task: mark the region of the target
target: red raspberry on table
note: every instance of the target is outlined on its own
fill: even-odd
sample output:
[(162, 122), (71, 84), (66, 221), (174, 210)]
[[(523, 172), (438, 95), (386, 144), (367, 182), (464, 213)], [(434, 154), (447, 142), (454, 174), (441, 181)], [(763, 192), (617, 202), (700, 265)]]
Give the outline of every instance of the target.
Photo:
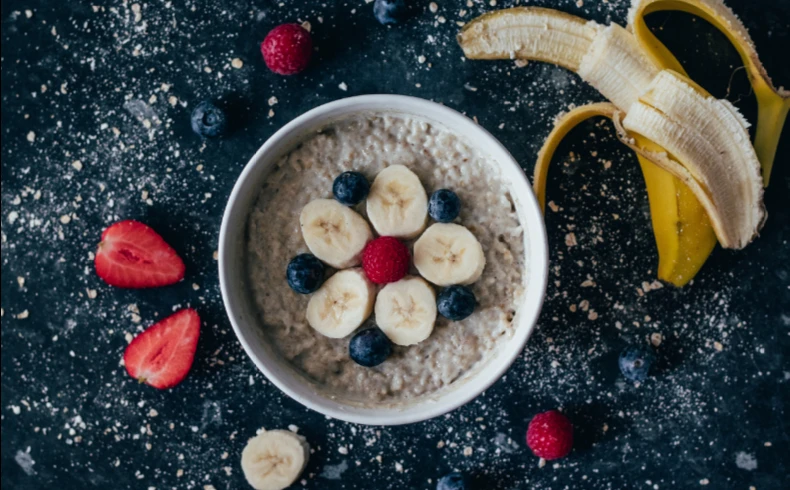
[(290, 23), (277, 26), (268, 33), (261, 45), (261, 51), (267, 66), (271, 71), (281, 75), (292, 75), (300, 72), (308, 66), (312, 52), (312, 41), (310, 33), (298, 24)]
[(410, 261), (410, 254), (407, 246), (394, 237), (384, 236), (370, 241), (365, 247), (362, 254), (362, 263), (364, 271), (369, 279), (376, 284), (383, 284), (395, 282), (401, 279), (408, 273)]
[(526, 437), (528, 445), (535, 455), (546, 460), (551, 460), (564, 457), (571, 451), (573, 442), (573, 427), (568, 418), (558, 411), (552, 410), (536, 415), (529, 424)]

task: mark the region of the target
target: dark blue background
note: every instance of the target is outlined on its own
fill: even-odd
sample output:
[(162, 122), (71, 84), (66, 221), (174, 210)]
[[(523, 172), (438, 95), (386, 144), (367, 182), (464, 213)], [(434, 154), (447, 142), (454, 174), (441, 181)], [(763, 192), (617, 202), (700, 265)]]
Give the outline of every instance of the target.
[[(485, 489), (667, 488), (766, 489), (788, 488), (788, 392), (790, 340), (789, 145), (786, 129), (766, 198), (769, 218), (760, 238), (741, 253), (717, 249), (691, 286), (642, 292), (655, 278), (656, 259), (644, 186), (635, 158), (616, 142), (609, 123), (595, 120), (576, 130), (558, 152), (548, 195), (562, 210), (547, 215), (552, 267), (547, 299), (538, 329), (509, 373), (477, 400), (443, 418), (405, 427), (371, 428), (329, 420), (296, 404), (270, 385), (243, 353), (223, 312), (213, 254), (224, 204), (240, 169), (267, 137), (292, 118), (317, 105), (346, 96), (370, 93), (401, 93), (438, 101), (472, 116), (496, 135), (529, 172), (554, 116), (571, 105), (602, 99), (576, 76), (551, 65), (464, 61), (454, 40), (457, 24), (494, 8), (477, 0), (471, 8), (445, 0), (434, 15), (422, 1), (419, 15), (404, 25), (386, 28), (376, 23), (366, 2), (212, 1), (142, 2), (138, 21), (129, 1), (63, 2), (20, 0), (2, 2), (2, 486), (11, 489), (67, 488), (160, 489), (247, 488), (239, 465), (240, 451), (256, 429), (298, 426), (315, 450), (304, 476), (306, 489), (430, 489), (440, 475), (454, 469), (468, 472)], [(103, 228), (115, 220), (140, 218), (158, 230), (183, 256), (188, 268), (184, 283), (150, 292), (107, 288), (93, 273), (91, 256)], [(131, 380), (119, 364), (127, 338), (177, 307), (196, 306), (205, 322), (195, 364), (188, 379), (172, 391), (160, 392)], [(717, 96), (730, 98), (753, 122), (755, 104), (736, 54), (719, 32), (685, 14), (653, 14), (649, 22), (686, 64), (691, 75)], [(775, 83), (790, 85), (790, 2), (772, 0), (728, 1), (745, 22)], [(274, 24), (309, 20), (318, 52), (306, 74), (278, 77), (264, 67), (257, 46)], [(551, 408), (563, 408), (576, 426), (577, 443), (571, 456), (541, 468), (523, 442), (531, 415)], [(630, 342), (645, 342), (654, 333), (662, 334), (657, 375), (639, 387), (624, 382), (616, 367), (617, 353)], [(204, 98), (216, 99), (228, 109), (234, 130), (226, 139), (203, 143), (189, 130), (189, 110)], [(600, 21), (626, 22), (627, 1), (541, 2)], [(573, 231), (579, 244), (568, 248), (564, 237)], [(241, 70), (230, 67), (233, 57), (244, 61)]]

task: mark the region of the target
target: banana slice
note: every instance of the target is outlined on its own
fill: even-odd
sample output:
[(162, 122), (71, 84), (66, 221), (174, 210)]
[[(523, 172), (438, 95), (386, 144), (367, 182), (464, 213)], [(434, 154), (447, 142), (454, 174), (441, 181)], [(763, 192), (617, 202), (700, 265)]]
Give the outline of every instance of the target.
[(481, 245), (474, 235), (466, 228), (457, 224), (436, 223), (429, 227), (414, 245), (414, 263), (420, 274), (429, 281), (440, 286), (446, 286), (460, 284), (470, 284), (479, 279), (487, 262)]
[(382, 236), (391, 236), (404, 239), (414, 238), (424, 230), (427, 222), (427, 210), (428, 202), (426, 193), (418, 177), (413, 172), (403, 165), (393, 165), (381, 171), (373, 181), (367, 201), (367, 214), (375, 230)]
[(256, 490), (282, 490), (293, 484), (305, 468), (309, 457), (309, 445), (303, 437), (289, 431), (281, 430), (265, 431), (249, 440), (242, 453), (241, 466), (248, 483)]
[(379, 293), (375, 306), (376, 323), (389, 339), (396, 344), (406, 346), (418, 343), (429, 337), (433, 330), (437, 315), (436, 296), (432, 287), (424, 279), (414, 276), (409, 276), (399, 281), (387, 285)]
[(332, 338), (343, 338), (359, 327), (370, 315), (373, 309), (376, 293), (374, 284), (367, 279), (362, 269), (356, 268), (339, 271), (323, 284), (320, 289), (311, 296), (307, 307), (306, 318), (311, 327), (323, 335)]
[(302, 210), (300, 217), (300, 225), (303, 237), (310, 251), (320, 260), (337, 269), (342, 269), (360, 264), (360, 255), (366, 243), (373, 237), (369, 226), (362, 216), (334, 200), (326, 199), (318, 199), (307, 204)]

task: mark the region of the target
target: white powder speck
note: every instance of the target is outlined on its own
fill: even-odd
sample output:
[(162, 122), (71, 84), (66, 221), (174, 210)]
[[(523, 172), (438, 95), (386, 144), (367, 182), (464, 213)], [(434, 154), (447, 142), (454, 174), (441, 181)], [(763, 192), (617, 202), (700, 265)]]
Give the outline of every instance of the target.
[(345, 82), (341, 82), (338, 86), (340, 90), (345, 91), (347, 91), (348, 87), (346, 83)]
[(31, 143), (35, 141), (36, 137), (36, 133), (34, 131), (30, 131), (27, 135), (27, 141), (31, 142)]
[(758, 466), (756, 457), (753, 455), (742, 451), (737, 453), (735, 461), (738, 468), (748, 471), (754, 471)]

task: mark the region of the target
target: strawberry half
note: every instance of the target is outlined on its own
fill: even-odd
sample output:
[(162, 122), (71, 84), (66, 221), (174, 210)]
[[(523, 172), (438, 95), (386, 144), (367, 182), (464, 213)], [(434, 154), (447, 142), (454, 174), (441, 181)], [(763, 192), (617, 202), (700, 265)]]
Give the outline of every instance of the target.
[(96, 273), (109, 285), (126, 288), (149, 288), (170, 285), (184, 279), (185, 265), (174, 249), (167, 244), (161, 236), (145, 224), (132, 220), (127, 220), (113, 224), (104, 231), (95, 258)]
[(138, 380), (159, 389), (166, 389), (176, 386), (185, 378), (192, 366), (200, 332), (200, 317), (194, 309), (183, 309), (156, 323), (140, 334), (127, 346), (124, 355), (124, 364), (129, 375)]

